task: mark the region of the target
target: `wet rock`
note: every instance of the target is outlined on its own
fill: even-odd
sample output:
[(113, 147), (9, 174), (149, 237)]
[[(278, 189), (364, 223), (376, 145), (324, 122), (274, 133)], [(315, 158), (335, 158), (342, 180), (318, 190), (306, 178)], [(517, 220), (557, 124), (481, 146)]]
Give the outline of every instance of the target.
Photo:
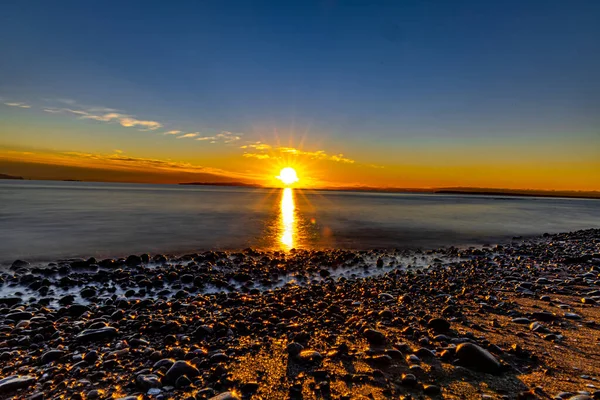
[(167, 359), (162, 359), (156, 362), (153, 366), (154, 369), (163, 368), (161, 367), (171, 368), (175, 362), (175, 360), (166, 358)]
[(297, 356), (304, 348), (305, 347), (300, 344), (295, 342), (291, 342), (293, 343), (288, 344), (286, 348), (287, 353), (291, 356)]
[(80, 295), (83, 299), (94, 297), (96, 296), (96, 289), (91, 287), (89, 287), (81, 290)]
[(363, 335), (371, 345), (379, 346), (387, 344), (386, 343), (386, 337), (382, 332), (372, 329), (368, 329), (364, 331)]
[(403, 374), (401, 380), (402, 385), (407, 386), (414, 386), (416, 385), (418, 381), (415, 375), (413, 374)]
[(142, 258), (136, 255), (132, 255), (128, 256), (125, 262), (127, 266), (137, 266), (142, 264)]
[(26, 267), (30, 265), (29, 262), (23, 260), (17, 259), (12, 263), (11, 268), (13, 270), (20, 268)]
[(549, 312), (543, 311), (545, 312), (533, 312), (532, 314), (532, 318), (539, 321), (548, 322), (554, 321), (560, 318), (555, 314)]
[(538, 322), (533, 322), (529, 327), (531, 331), (538, 333), (550, 333), (551, 331), (542, 324)]
[(139, 388), (146, 391), (152, 388), (161, 388), (162, 385), (158, 376), (151, 374), (141, 374), (136, 377), (136, 383)]
[(318, 363), (322, 361), (323, 357), (319, 352), (312, 350), (304, 350), (299, 353), (297, 357), (298, 361), (299, 361), (303, 363)]
[(0, 380), (0, 394), (8, 394), (15, 391), (19, 389), (26, 388), (36, 383), (36, 378), (29, 376), (19, 376), (13, 375), (15, 376), (10, 376)]
[(583, 318), (579, 315), (574, 313), (565, 313), (564, 317), (567, 319), (574, 320), (580, 320)]
[(461, 365), (473, 370), (489, 373), (498, 373), (500, 370), (500, 364), (497, 359), (486, 350), (472, 343), (461, 343), (456, 349), (456, 355)]
[(438, 333), (443, 333), (447, 332), (450, 328), (450, 321), (449, 323), (446, 319), (440, 318), (434, 318), (429, 321), (427, 325), (429, 329), (431, 329)]
[(225, 392), (211, 398), (208, 400), (239, 400), (241, 399), (232, 392)]
[(15, 321), (28, 320), (32, 318), (33, 314), (29, 312), (16, 312), (5, 315), (5, 318), (11, 320)]
[(57, 360), (65, 354), (65, 352), (61, 350), (50, 350), (43, 354), (40, 359), (41, 364), (47, 364), (49, 363)]
[(175, 387), (179, 389), (185, 388), (190, 386), (192, 383), (190, 379), (185, 375), (178, 377), (175, 383)]
[(79, 317), (85, 313), (86, 312), (90, 311), (90, 308), (84, 305), (78, 304), (72, 304), (72, 305), (68, 307), (67, 312), (70, 316), (75, 317)]
[(200, 373), (198, 369), (185, 361), (176, 361), (168, 370), (165, 376), (167, 382), (174, 383), (176, 382), (178, 378), (185, 375), (189, 378), (197, 377)]
[(83, 356), (83, 360), (87, 363), (90, 364), (94, 364), (99, 358), (97, 351), (93, 350), (92, 350), (88, 352)]
[(117, 329), (113, 327), (107, 326), (106, 327), (95, 329), (86, 329), (76, 336), (76, 340), (81, 342), (102, 341), (107, 341), (112, 339), (116, 337), (118, 333)]
[(22, 299), (18, 297), (3, 297), (5, 298), (0, 298), (0, 304), (4, 304), (8, 306), (9, 307), (11, 307), (22, 302)]
[(432, 396), (437, 395), (441, 393), (441, 389), (439, 386), (433, 385), (425, 385), (423, 390), (426, 395)]

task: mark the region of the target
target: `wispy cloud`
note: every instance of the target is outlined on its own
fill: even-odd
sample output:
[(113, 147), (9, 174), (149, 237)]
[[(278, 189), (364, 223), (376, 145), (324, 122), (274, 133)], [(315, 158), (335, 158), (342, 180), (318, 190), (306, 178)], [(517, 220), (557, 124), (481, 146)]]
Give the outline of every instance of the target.
[(217, 168), (196, 165), (190, 163), (167, 160), (147, 158), (133, 157), (122, 154), (115, 150), (115, 154), (109, 155), (70, 151), (58, 153), (57, 156), (62, 157), (66, 160), (73, 160), (76, 165), (81, 165), (81, 160), (88, 160), (92, 163), (107, 167), (148, 171), (148, 168), (173, 172), (206, 173), (243, 179), (254, 179), (260, 177), (249, 174), (238, 173)]
[(21, 102), (5, 102), (4, 105), (12, 107), (27, 108), (25, 109), (31, 108), (31, 106)]
[(142, 120), (135, 118), (131, 116), (113, 112), (100, 115), (95, 115), (85, 111), (75, 110), (66, 110), (66, 111), (78, 114), (84, 119), (90, 119), (98, 121), (107, 122), (118, 122), (121, 126), (126, 127), (141, 127), (150, 130), (155, 130), (160, 128), (164, 125), (156, 121), (148, 120)]
[(141, 130), (154, 130), (164, 127), (159, 121), (137, 119), (136, 117), (129, 115), (117, 113), (115, 109), (103, 107), (94, 107), (83, 110), (84, 109), (63, 108), (45, 107), (43, 111), (54, 114), (63, 113), (68, 113), (76, 115), (82, 119), (88, 119), (103, 122), (116, 122), (125, 127), (134, 127), (141, 128)]
[[(80, 119), (86, 119), (100, 122), (117, 123), (124, 127), (131, 128), (137, 128), (141, 131), (154, 131), (164, 127), (163, 123), (155, 120), (147, 119), (140, 119), (132, 115), (126, 114), (114, 108), (104, 107), (90, 107), (82, 105), (71, 99), (61, 98), (44, 98), (43, 101), (56, 104), (61, 102), (62, 106), (45, 106), (41, 109), (46, 113), (55, 114), (74, 114)], [(198, 137), (200, 132), (185, 133), (180, 129), (172, 129), (162, 133), (165, 135), (174, 135), (178, 139), (191, 138), (195, 138), (200, 141), (206, 141), (210, 143), (223, 143), (228, 144), (236, 142), (240, 140), (243, 134), (223, 130), (220, 133), (209, 136)], [(21, 102), (5, 102), (4, 105), (25, 108), (30, 108), (30, 106)]]
[(243, 157), (252, 158), (263, 159), (267, 159), (271, 158), (269, 154), (251, 153), (245, 153), (244, 152)]
[(224, 143), (232, 143), (237, 141), (241, 139), (241, 133), (235, 133), (227, 131), (221, 131), (221, 133), (211, 136), (200, 137), (195, 140), (202, 141), (208, 141), (211, 143), (223, 142)]
[(350, 164), (354, 164), (355, 161), (346, 157), (342, 154), (329, 154), (323, 150), (309, 151), (299, 149), (292, 147), (276, 146), (276, 147), (260, 142), (255, 142), (257, 143), (247, 144), (239, 147), (246, 150), (252, 150), (244, 153), (243, 156), (246, 157), (261, 159), (279, 158), (283, 155), (291, 155), (304, 157), (316, 160), (330, 161)]
[(265, 150), (269, 150), (273, 147), (265, 143), (259, 142), (257, 142), (253, 144), (244, 145), (239, 148), (246, 149), (253, 149), (261, 151)]
[(195, 137), (199, 135), (199, 132), (195, 132), (193, 133), (189, 133), (179, 136), (177, 136), (177, 139), (191, 138)]

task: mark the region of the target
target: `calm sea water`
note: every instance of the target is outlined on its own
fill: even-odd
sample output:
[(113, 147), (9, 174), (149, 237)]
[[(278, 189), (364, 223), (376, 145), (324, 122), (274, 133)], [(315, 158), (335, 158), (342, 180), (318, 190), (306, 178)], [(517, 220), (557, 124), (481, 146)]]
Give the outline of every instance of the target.
[(513, 237), (600, 227), (600, 200), (454, 195), (405, 194), (256, 189), (225, 187), (34, 181), (0, 181), (0, 263), (7, 263), (19, 258), (34, 261), (43, 261), (71, 257), (99, 257), (122, 256), (135, 253), (165, 253), (174, 254), (211, 249), (241, 249), (247, 247), (288, 250), (292, 248), (329, 248), (336, 247), (356, 249), (381, 248), (433, 248), (452, 245), (473, 245), (508, 241)]

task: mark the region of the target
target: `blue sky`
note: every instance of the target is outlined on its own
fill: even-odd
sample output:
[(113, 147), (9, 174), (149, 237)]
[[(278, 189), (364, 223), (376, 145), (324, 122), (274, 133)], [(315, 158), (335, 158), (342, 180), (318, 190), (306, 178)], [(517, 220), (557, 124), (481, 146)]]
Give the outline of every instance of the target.
[[(286, 2), (264, 1), (119, 1), (3, 1), (0, 5), (0, 51), (0, 97), (6, 101), (58, 108), (57, 99), (67, 99), (83, 105), (118, 109), (144, 120), (159, 121), (164, 128), (213, 135), (223, 131), (243, 133), (243, 140), (250, 142), (272, 137), (270, 131), (276, 128), (281, 136), (309, 132), (308, 137), (332, 153), (352, 154), (368, 163), (381, 153), (386, 164), (393, 163), (393, 150), (464, 148), (489, 145), (531, 146), (542, 141), (554, 151), (584, 141), (583, 152), (600, 144), (600, 1), (400, 1), (378, 2), (356, 1)], [(0, 113), (6, 124), (27, 131), (27, 111), (3, 108)], [(119, 148), (121, 132), (111, 128), (99, 136)], [(24, 139), (3, 132), (0, 143), (32, 145)], [(68, 122), (53, 122), (38, 113), (37, 119), (56, 128)]]

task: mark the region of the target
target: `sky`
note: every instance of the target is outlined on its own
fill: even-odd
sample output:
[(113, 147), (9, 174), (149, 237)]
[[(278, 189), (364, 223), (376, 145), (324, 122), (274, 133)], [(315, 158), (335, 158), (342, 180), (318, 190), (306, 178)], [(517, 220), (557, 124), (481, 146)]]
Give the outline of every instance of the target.
[(289, 165), (298, 171), (300, 187), (367, 186), (421, 188), (462, 186), (513, 189), (600, 190), (600, 2), (594, 0), (446, 1), (97, 1), (4, 1), (0, 5), (0, 172), (38, 179), (74, 179), (165, 183), (235, 181), (272, 185), (280, 169)]

